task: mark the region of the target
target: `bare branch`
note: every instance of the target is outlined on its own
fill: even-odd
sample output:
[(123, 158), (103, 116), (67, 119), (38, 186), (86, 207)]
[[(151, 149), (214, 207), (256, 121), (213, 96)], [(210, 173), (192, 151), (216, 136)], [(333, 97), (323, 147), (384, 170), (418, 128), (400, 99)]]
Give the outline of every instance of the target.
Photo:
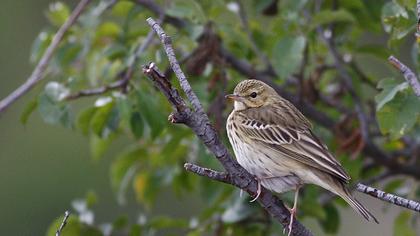
[(398, 59), (391, 55), (388, 59), (388, 60), (391, 64), (392, 65), (402, 73), (405, 79), (410, 85), (414, 91), (414, 92), (416, 95), (416, 96), (420, 97), (420, 84), (417, 77), (410, 68), (409, 68), (401, 62)]
[(166, 34), (157, 22), (155, 22), (152, 18), (148, 18), (147, 21), (148, 23), (156, 33), (159, 37), (163, 45), (172, 69), (176, 75), (179, 80), (181, 87), (187, 96), (193, 107), (196, 112), (200, 113), (204, 113), (204, 110), (198, 98), (193, 91), (185, 75), (181, 69), (179, 64), (177, 61), (172, 45), (170, 37), (166, 35)]
[(382, 191), (372, 187), (367, 186), (363, 184), (359, 183), (356, 187), (357, 191), (367, 194), (371, 196), (390, 203), (418, 212), (420, 212), (420, 203), (412, 200), (407, 199), (388, 193)]
[(4, 99), (0, 101), (0, 113), (1, 113), (14, 102), (29, 91), (40, 81), (44, 78), (44, 73), (51, 59), (54, 52), (63, 38), (68, 29), (74, 24), (85, 8), (92, 0), (81, 0), (64, 24), (60, 28), (54, 36), (50, 44), (43, 55), (30, 76), (27, 80), (14, 91)]
[(234, 184), (232, 183), (230, 175), (226, 172), (222, 172), (214, 171), (214, 170), (202, 167), (199, 166), (191, 163), (185, 163), (184, 166), (184, 168), (188, 171), (192, 172), (201, 176), (207, 177), (213, 180), (229, 184)]
[[(170, 117), (171, 121), (177, 123), (183, 123), (192, 129), (197, 136), (215, 156), (223, 166), (232, 178), (232, 183), (236, 186), (246, 191), (251, 195), (255, 195), (257, 191), (257, 181), (243, 168), (235, 161), (221, 141), (212, 125), (210, 123), (208, 116), (204, 113), (200, 102), (188, 82), (177, 61), (169, 38), (158, 24), (151, 17), (147, 21), (159, 36), (166, 51), (170, 62), (171, 67), (194, 109), (194, 111), (190, 110), (177, 91), (165, 77), (156, 67), (153, 62), (143, 68), (143, 72), (148, 76), (166, 97), (173, 107), (174, 111)], [(258, 201), (266, 211), (267, 211), (286, 228), (290, 221), (290, 212), (279, 199), (263, 187)], [(303, 226), (300, 222), (294, 220), (292, 235), (312, 235), (310, 231)]]
[(418, 40), (420, 37), (420, 0), (417, 0), (416, 8), (417, 10), (417, 25), (416, 30), (417, 28), (415, 35)]
[(63, 229), (67, 223), (67, 221), (70, 215), (70, 212), (69, 211), (65, 211), (64, 217), (62, 222), (60, 226), (57, 230), (55, 236), (60, 236), (61, 233)]

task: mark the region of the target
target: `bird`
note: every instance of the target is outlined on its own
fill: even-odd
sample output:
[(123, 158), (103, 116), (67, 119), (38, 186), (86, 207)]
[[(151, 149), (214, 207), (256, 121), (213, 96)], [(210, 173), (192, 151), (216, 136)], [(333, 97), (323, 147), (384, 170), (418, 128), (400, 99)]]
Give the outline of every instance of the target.
[(292, 216), (288, 227), (289, 235), (292, 230), (293, 219), (296, 215), (299, 190), (304, 184), (312, 184), (317, 185), (341, 197), (357, 212), (367, 220), (378, 223), (377, 219), (357, 200), (353, 197), (346, 185), (349, 183), (350, 177), (321, 140), (313, 132), (311, 123), (291, 102), (280, 96), (272, 87), (259, 80), (250, 79), (242, 81), (236, 85), (233, 94), (229, 94), (224, 97), (234, 101), (233, 109), (227, 119), (226, 126), (227, 134), (237, 160), (240, 165), (256, 178), (258, 185), (257, 194), (251, 202), (257, 200), (261, 192), (261, 185), (268, 190), (278, 193), (282, 193), (295, 190), (293, 207), (289, 209)]

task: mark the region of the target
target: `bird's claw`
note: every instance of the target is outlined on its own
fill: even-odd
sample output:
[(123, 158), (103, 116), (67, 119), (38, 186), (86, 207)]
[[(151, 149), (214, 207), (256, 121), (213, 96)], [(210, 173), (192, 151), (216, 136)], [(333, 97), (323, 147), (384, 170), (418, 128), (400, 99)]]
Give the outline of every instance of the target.
[(257, 192), (256, 196), (249, 202), (253, 202), (256, 201), (259, 197), (261, 193), (261, 182), (257, 177), (256, 179), (258, 184), (257, 188)]

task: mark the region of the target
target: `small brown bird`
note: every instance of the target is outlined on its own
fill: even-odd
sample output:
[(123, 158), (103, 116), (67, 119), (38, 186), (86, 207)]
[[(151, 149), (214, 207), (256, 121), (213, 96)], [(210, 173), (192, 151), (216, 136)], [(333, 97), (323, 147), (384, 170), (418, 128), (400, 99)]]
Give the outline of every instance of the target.
[(299, 188), (305, 184), (314, 184), (322, 187), (343, 198), (352, 208), (369, 221), (378, 222), (372, 214), (352, 196), (346, 186), (351, 178), (329, 151), (326, 145), (319, 140), (311, 130), (312, 126), (306, 117), (291, 103), (277, 94), (275, 90), (263, 82), (256, 80), (244, 80), (238, 84), (234, 90), (234, 94), (226, 95), (227, 98), (234, 100), (234, 108), (228, 118), (226, 126), (228, 136), (238, 162), (243, 167), (257, 179), (259, 188), (257, 195), (252, 201), (258, 199), (261, 189), (261, 185), (270, 190), (279, 193), (295, 190), (295, 196), (293, 208), (291, 208), (291, 218), (289, 229), (290, 235), (293, 218), (296, 213)]

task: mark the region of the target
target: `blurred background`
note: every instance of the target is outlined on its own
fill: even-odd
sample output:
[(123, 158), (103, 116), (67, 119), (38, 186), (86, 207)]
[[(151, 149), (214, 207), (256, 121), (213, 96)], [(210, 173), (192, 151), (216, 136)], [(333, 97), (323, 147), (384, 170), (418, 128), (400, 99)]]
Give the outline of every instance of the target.
[[(7, 111), (0, 115), (0, 235), (45, 235), (52, 222), (64, 214), (65, 210), (72, 209), (72, 202), (76, 199), (83, 199), (87, 196), (95, 196), (97, 202), (93, 207), (96, 223), (111, 222), (121, 215), (126, 215), (131, 223), (139, 221), (143, 214), (158, 215), (168, 215), (174, 217), (191, 217), (199, 212), (203, 201), (196, 197), (177, 197), (169, 187), (156, 195), (157, 200), (153, 210), (147, 209), (135, 199), (135, 194), (129, 191), (124, 205), (118, 204), (117, 197), (111, 186), (110, 167), (113, 159), (124, 146), (131, 141), (126, 137), (121, 137), (112, 143), (100, 161), (92, 160), (89, 146), (89, 138), (74, 130), (58, 125), (50, 125), (43, 122), (38, 112), (33, 113), (25, 126), (19, 121), (23, 109), (42, 89), (44, 85), (38, 85), (35, 89), (11, 106)], [(0, 7), (0, 97), (4, 97), (25, 81), (33, 69), (33, 65), (29, 61), (31, 46), (41, 30), (45, 29), (49, 24), (45, 14), (52, 0), (22, 0), (18, 1), (4, 0)], [(356, 192), (356, 197), (374, 213), (380, 221), (379, 225), (366, 223), (349, 208), (340, 208), (341, 223), (338, 235), (394, 235), (394, 219), (403, 209), (390, 205)], [(302, 220), (317, 235), (324, 234), (317, 222), (309, 217)], [(369, 69), (380, 75), (387, 74), (376, 60)], [(75, 103), (77, 109), (95, 101), (92, 97)], [(76, 1), (66, 1), (72, 10)], [(367, 36), (366, 40), (378, 41)], [(416, 235), (420, 235), (419, 227)]]

